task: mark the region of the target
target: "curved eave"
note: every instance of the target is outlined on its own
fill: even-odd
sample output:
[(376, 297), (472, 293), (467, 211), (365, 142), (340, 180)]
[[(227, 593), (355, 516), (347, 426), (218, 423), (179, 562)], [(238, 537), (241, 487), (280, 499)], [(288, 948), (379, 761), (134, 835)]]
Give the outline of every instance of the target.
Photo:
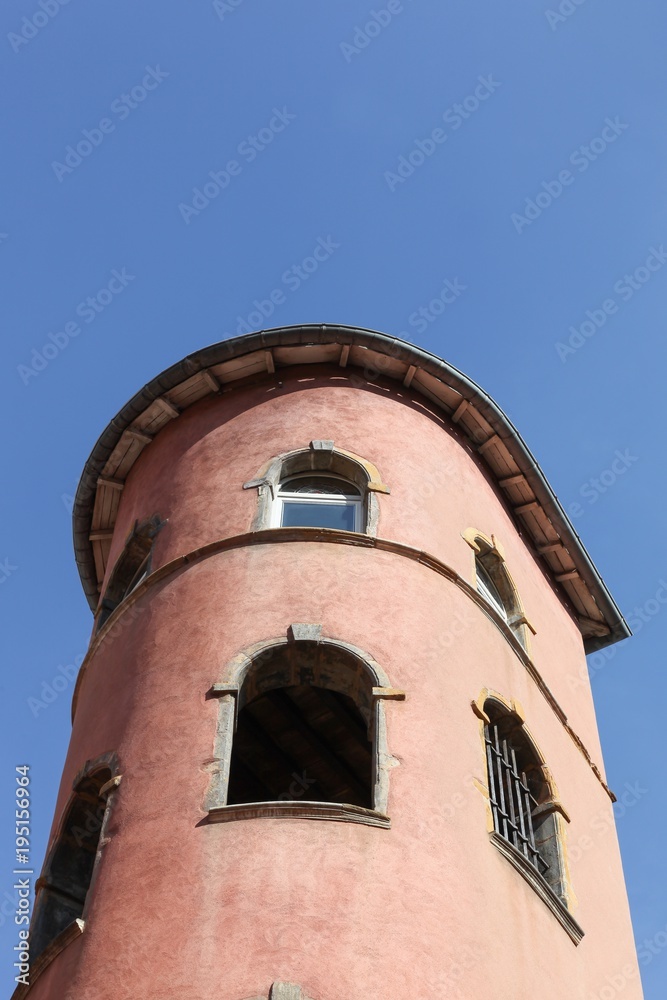
[(214, 344), (183, 359), (152, 380), (126, 404), (101, 435), (86, 464), (77, 491), (73, 512), (75, 555), (86, 596), (92, 609), (96, 609), (122, 488), (133, 463), (164, 425), (202, 398), (230, 388), (241, 379), (295, 365), (326, 363), (368, 372), (399, 381), (438, 405), (469, 439), (495, 479), (523, 534), (531, 540), (557, 587), (562, 588), (578, 622), (588, 653), (631, 635), (630, 630), (558, 500), (523, 439), (500, 407), (475, 383), (445, 361), (405, 341), (376, 332), (345, 326), (311, 325), (268, 330)]

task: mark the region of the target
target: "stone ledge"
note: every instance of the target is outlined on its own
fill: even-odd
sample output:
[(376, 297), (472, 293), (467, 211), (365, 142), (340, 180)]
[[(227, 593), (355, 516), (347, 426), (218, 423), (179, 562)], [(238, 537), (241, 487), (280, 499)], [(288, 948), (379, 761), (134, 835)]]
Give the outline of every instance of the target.
[(579, 944), (584, 935), (584, 931), (573, 917), (563, 902), (529, 861), (516, 848), (497, 832), (492, 832), (489, 839), (499, 851), (528, 883), (547, 906), (567, 933), (575, 945)]
[(11, 1000), (23, 1000), (28, 994), (40, 975), (62, 950), (74, 940), (78, 939), (85, 929), (85, 923), (82, 919), (76, 918), (55, 937), (30, 965), (28, 985), (19, 984), (12, 995)]
[(265, 818), (326, 820), (359, 824), (388, 829), (390, 825), (389, 817), (377, 811), (350, 804), (307, 801), (271, 801), (267, 802), (227, 805), (213, 807), (208, 812), (208, 822), (224, 822), (236, 820)]

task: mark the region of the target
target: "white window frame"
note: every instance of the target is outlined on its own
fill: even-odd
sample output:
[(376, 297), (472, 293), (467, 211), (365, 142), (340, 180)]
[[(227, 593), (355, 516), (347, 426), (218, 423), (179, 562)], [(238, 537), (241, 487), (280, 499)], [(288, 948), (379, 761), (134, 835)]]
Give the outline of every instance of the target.
[[(292, 503), (336, 505), (354, 508), (354, 527), (350, 529), (327, 529), (331, 530), (351, 530), (358, 533), (363, 531), (364, 515), (364, 509), (362, 491), (357, 485), (341, 476), (329, 473), (316, 471), (293, 474), (279, 484), (271, 509), (271, 527), (282, 527), (284, 500)], [(336, 493), (328, 494), (315, 494), (301, 493), (285, 489), (285, 484), (289, 484), (300, 479), (313, 479), (330, 479), (333, 483), (341, 483), (352, 488), (357, 492), (357, 496), (342, 496)]]
[(500, 592), (486, 569), (480, 559), (476, 559), (476, 565), (475, 565), (477, 589), (480, 594), (493, 609), (508, 623), (509, 619), (508, 611), (504, 603)]

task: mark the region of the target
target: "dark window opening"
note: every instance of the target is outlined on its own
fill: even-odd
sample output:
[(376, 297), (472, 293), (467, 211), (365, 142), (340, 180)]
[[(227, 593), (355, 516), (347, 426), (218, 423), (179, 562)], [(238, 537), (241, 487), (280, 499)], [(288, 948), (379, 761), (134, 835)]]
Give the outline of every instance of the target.
[[(238, 723), (233, 745), (227, 804), (300, 800), (349, 804), (373, 809), (374, 743), (369, 734), (370, 709), (362, 710), (354, 698), (339, 688), (353, 689), (359, 682), (359, 673), (338, 663), (322, 671), (327, 687), (308, 682), (313, 675), (307, 656), (305, 662), (290, 662), (291, 651), (275, 657), (252, 676), (252, 692), (241, 691)], [(371, 704), (369, 683), (365, 704)]]
[(130, 595), (150, 573), (152, 552), (155, 536), (165, 523), (161, 521), (158, 515), (154, 515), (150, 520), (135, 524), (133, 532), (114, 568), (105, 591), (97, 621), (97, 629), (100, 629), (123, 600)]
[(499, 710), (498, 705), (486, 703), (485, 710), (491, 721), (485, 728), (485, 739), (490, 800), (495, 831), (525, 857), (560, 897), (564, 898), (565, 892), (563, 880), (560, 847), (551, 791), (545, 778), (543, 765), (523, 729), (521, 721), (513, 714)]
[(100, 790), (112, 777), (109, 769), (104, 769), (81, 781), (68, 808), (61, 832), (47, 860), (41, 880), (42, 884), (37, 896), (30, 936), (31, 962), (63, 931), (77, 919), (82, 917), (87, 894), (91, 883), (107, 801), (100, 795)]

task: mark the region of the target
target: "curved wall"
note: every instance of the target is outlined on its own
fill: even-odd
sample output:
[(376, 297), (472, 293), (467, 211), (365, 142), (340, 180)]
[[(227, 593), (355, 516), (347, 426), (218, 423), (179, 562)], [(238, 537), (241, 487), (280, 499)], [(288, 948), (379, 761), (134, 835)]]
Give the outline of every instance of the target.
[[(233, 1000), (266, 995), (275, 980), (299, 983), (314, 1000), (458, 997), (504, 1000), (597, 996), (612, 973), (636, 962), (609, 796), (573, 736), (580, 738), (595, 763), (602, 766), (590, 691), (579, 680), (584, 657), (580, 632), (468, 446), (453, 426), (407, 390), (380, 384), (354, 387), (344, 371), (310, 367), (281, 373), (282, 387), (268, 381), (201, 402), (164, 429), (138, 459), (124, 489), (109, 564), (112, 568), (135, 521), (157, 513), (168, 522), (157, 537), (152, 571), (202, 546), (251, 531), (258, 491), (242, 488), (270, 458), (325, 438), (375, 464), (392, 494), (379, 496), (378, 537), (416, 550), (304, 540), (224, 547), (182, 566), (133, 595), (92, 645), (78, 690), (77, 711), (55, 817), (66, 807), (73, 778), (86, 760), (116, 750), (122, 773), (83, 933), (57, 956), (30, 989), (30, 998), (56, 1000)], [(386, 703), (391, 830), (324, 820), (270, 817), (208, 824), (203, 806), (213, 765), (218, 703), (205, 695), (240, 651), (262, 640), (284, 637), (292, 622), (320, 623), (324, 636), (360, 647), (376, 660), (407, 700)], [(550, 767), (571, 821), (568, 828), (573, 913), (586, 935), (577, 947), (541, 899), (489, 841), (481, 725), (470, 706), (485, 688), (517, 700)], [(472, 527), (497, 536), (535, 632), (530, 648), (531, 661), (569, 719), (569, 731), (503, 631), (460, 583), (430, 566), (425, 552), (472, 585), (475, 557), (461, 533)]]

